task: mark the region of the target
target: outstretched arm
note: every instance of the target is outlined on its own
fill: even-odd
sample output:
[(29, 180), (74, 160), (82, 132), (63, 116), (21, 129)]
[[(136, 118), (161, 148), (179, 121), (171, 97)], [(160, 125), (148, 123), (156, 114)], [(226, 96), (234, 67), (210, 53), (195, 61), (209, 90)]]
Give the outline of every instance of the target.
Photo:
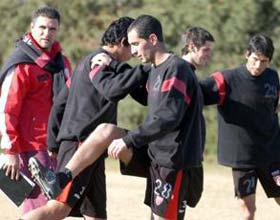
[(105, 91), (108, 92), (103, 94), (110, 99), (117, 100), (123, 98), (128, 92), (132, 98), (136, 101), (143, 105), (147, 105), (147, 94), (146, 85), (149, 73), (151, 69), (151, 65), (140, 65), (133, 68), (127, 64), (110, 59), (112, 58), (108, 54), (104, 53), (100, 53), (96, 55), (91, 59), (91, 67), (93, 70), (101, 67), (108, 66), (113, 70), (113, 73), (107, 72), (107, 74), (103, 67), (103, 78), (97, 76), (94, 80), (96, 80), (94, 84), (100, 88), (100, 91)]
[(215, 72), (210, 76), (204, 79), (199, 81), (200, 86), (202, 90), (204, 99), (204, 104), (206, 105), (217, 104), (222, 105), (224, 102), (226, 95), (226, 85), (224, 77), (222, 73), (220, 72)]

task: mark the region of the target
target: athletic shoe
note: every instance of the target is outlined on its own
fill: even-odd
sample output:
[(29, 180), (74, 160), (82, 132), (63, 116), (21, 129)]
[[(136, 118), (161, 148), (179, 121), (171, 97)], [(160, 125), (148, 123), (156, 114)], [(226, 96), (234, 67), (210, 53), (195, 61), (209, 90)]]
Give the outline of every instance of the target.
[(42, 165), (35, 157), (31, 157), (28, 162), (28, 166), (31, 173), (32, 178), (37, 182), (41, 189), (47, 197), (49, 199), (47, 200), (54, 199), (61, 193), (62, 189), (60, 188), (58, 180), (56, 175), (54, 171), (49, 170)]

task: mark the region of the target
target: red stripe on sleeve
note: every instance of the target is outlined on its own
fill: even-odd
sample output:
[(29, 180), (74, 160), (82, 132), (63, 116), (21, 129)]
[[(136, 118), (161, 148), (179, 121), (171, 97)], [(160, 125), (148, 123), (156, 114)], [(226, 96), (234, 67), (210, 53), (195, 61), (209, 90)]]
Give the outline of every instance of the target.
[(101, 66), (98, 65), (94, 66), (94, 68), (90, 71), (89, 75), (91, 80), (95, 77), (94, 76), (98, 73), (101, 68)]
[(180, 80), (175, 77), (172, 78), (164, 81), (162, 85), (161, 92), (165, 92), (169, 91), (173, 88), (174, 88), (179, 91), (183, 94), (185, 98), (185, 102), (188, 104), (190, 104), (191, 100), (190, 96), (187, 93), (186, 87), (185, 83), (181, 80)]
[(214, 79), (217, 85), (219, 95), (220, 99), (219, 103), (217, 104), (222, 105), (224, 102), (226, 93), (226, 89), (225, 80), (223, 74), (220, 72), (216, 72), (212, 74), (212, 76)]

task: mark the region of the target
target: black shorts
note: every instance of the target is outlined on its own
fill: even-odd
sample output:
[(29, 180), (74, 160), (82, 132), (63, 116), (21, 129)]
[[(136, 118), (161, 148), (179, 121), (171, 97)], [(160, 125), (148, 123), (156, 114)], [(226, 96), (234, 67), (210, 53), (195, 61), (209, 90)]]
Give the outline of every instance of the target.
[(202, 165), (197, 167), (192, 167), (188, 169), (185, 170), (188, 182), (186, 197), (187, 205), (191, 207), (195, 207), (198, 203), (202, 195), (203, 189), (203, 182), (204, 184), (203, 177), (203, 167)]
[[(235, 192), (235, 196), (241, 198), (256, 193), (257, 181), (258, 180), (259, 180), (268, 198), (275, 198), (280, 196), (280, 186), (277, 186), (275, 182), (271, 173), (271, 167), (267, 167), (265, 168), (244, 169), (234, 168), (232, 169), (233, 175), (234, 184)], [(280, 171), (280, 165), (279, 163), (275, 165), (277, 166)]]
[[(94, 217), (99, 218), (107, 218), (106, 207), (106, 188), (105, 169), (105, 165), (104, 156), (101, 156), (96, 162), (88, 167), (83, 171), (66, 186), (63, 191), (57, 199), (57, 201), (65, 203), (72, 208), (70, 216), (78, 216), (85, 215)], [(79, 145), (79, 142), (69, 141), (63, 141), (60, 146), (59, 150), (58, 157), (57, 171), (61, 171), (65, 170), (65, 166), (72, 157), (76, 151)]]
[(133, 149), (133, 156), (130, 162), (126, 165), (122, 162), (120, 160), (120, 170), (121, 174), (126, 175), (141, 177), (148, 177), (149, 175), (150, 159), (147, 152), (148, 146), (144, 146), (139, 149)]
[[(158, 215), (164, 217), (174, 220), (183, 220), (184, 218), (186, 206), (195, 207), (199, 200), (200, 200), (203, 189), (203, 167), (193, 167), (182, 171), (178, 171), (156, 165), (151, 165), (151, 161), (147, 152), (148, 145), (139, 149), (134, 149), (132, 159), (126, 166), (120, 161), (120, 169), (122, 174), (147, 178), (145, 201), (143, 202), (147, 205), (150, 206), (153, 212)], [(170, 200), (171, 194), (173, 199)]]
[(187, 204), (187, 196), (189, 184), (189, 176), (186, 170), (180, 170), (180, 171), (151, 164), (150, 169), (150, 174), (147, 180), (146, 192), (145, 197), (145, 204), (151, 207), (152, 212), (161, 217), (174, 220), (183, 220), (185, 215), (185, 211)]

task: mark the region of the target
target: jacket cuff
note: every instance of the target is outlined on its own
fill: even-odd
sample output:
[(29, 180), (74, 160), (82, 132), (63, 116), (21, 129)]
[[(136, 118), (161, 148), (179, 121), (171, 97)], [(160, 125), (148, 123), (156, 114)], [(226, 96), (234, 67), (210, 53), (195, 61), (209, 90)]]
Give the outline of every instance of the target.
[(134, 146), (132, 139), (127, 135), (128, 136), (123, 137), (123, 141), (124, 141), (128, 148), (135, 148), (135, 144)]

